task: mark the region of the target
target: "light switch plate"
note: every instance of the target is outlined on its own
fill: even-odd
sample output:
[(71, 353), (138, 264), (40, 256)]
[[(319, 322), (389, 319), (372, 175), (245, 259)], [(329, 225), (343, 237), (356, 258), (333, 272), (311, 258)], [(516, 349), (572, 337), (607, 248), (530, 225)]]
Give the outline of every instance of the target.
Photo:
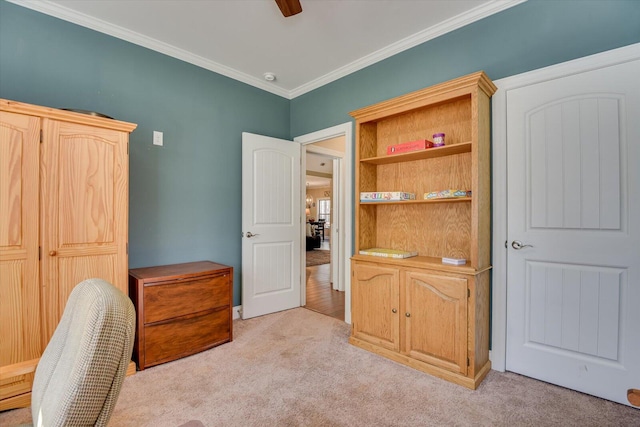
[(163, 132), (157, 131), (153, 131), (153, 145), (162, 146), (163, 146)]

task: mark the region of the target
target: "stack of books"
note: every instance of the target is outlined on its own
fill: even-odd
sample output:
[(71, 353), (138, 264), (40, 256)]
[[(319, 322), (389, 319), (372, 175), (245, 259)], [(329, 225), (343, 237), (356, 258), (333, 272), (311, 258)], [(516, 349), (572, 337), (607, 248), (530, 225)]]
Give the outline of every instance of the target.
[(366, 255), (382, 257), (391, 258), (398, 258), (398, 259), (414, 257), (418, 255), (418, 252), (412, 251), (405, 251), (389, 249), (381, 248), (371, 248), (369, 249), (360, 250), (358, 254)]
[(370, 202), (391, 201), (414, 200), (416, 198), (414, 193), (402, 192), (360, 192), (360, 202)]
[(426, 193), (424, 195), (424, 199), (428, 200), (433, 199), (454, 198), (463, 197), (471, 197), (471, 191), (460, 190), (456, 189), (450, 189), (446, 190), (438, 191)]
[(442, 259), (442, 263), (444, 264), (457, 265), (465, 265), (466, 263), (466, 259), (459, 258), (455, 258), (443, 257)]

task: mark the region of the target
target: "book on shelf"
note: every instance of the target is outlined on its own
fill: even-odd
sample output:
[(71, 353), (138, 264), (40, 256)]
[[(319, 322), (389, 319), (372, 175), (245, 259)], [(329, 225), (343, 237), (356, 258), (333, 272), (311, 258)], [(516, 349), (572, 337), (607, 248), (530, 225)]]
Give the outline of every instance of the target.
[(466, 259), (459, 258), (455, 258), (443, 257), (442, 259), (442, 263), (444, 264), (457, 265), (465, 265), (466, 263)]
[(387, 146), (387, 155), (423, 150), (434, 146), (434, 142), (424, 139), (413, 141)]
[(372, 256), (376, 256), (390, 258), (396, 258), (400, 259), (413, 257), (418, 255), (418, 251), (406, 251), (389, 249), (381, 248), (372, 248), (368, 249), (360, 250), (359, 254)]
[(391, 201), (414, 200), (416, 198), (414, 193), (402, 192), (360, 192), (360, 202), (370, 202)]
[(428, 200), (435, 199), (455, 198), (464, 197), (471, 197), (471, 191), (460, 190), (456, 189), (446, 189), (448, 190), (437, 191), (426, 193), (424, 195), (424, 199)]

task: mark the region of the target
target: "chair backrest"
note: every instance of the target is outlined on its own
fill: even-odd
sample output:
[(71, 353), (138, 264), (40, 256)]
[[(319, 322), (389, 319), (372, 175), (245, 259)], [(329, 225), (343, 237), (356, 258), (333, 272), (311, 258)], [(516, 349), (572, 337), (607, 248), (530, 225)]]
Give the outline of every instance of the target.
[(61, 319), (37, 366), (32, 391), (32, 414), (34, 426), (105, 426), (110, 418), (120, 392), (131, 356), (135, 331), (135, 312), (132, 302), (126, 295), (109, 283), (101, 279), (89, 279), (80, 283), (72, 290)]

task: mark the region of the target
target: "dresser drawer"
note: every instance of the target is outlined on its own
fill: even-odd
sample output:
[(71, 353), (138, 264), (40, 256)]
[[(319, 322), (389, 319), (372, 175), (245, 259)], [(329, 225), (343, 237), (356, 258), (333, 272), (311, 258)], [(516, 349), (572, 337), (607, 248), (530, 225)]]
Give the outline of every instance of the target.
[(217, 275), (188, 280), (159, 284), (153, 284), (145, 285), (144, 296), (144, 323), (147, 324), (200, 312), (218, 307), (229, 305), (230, 297), (229, 275)]
[(230, 327), (230, 309), (226, 307), (220, 310), (187, 316), (182, 318), (159, 323), (145, 327), (145, 357), (144, 366), (147, 367), (194, 354), (231, 340)]

